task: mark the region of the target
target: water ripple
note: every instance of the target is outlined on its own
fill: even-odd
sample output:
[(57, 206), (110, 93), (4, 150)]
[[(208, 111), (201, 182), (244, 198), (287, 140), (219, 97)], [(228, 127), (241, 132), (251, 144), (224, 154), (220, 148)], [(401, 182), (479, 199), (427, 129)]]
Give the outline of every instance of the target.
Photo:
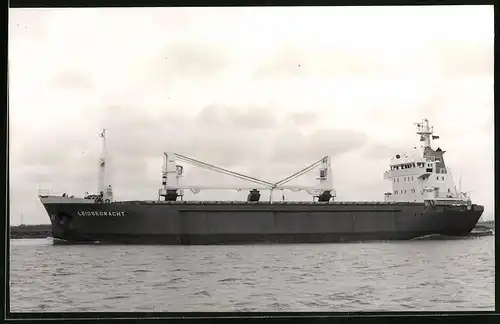
[(43, 240), (11, 240), (11, 308), (13, 312), (170, 311), (363, 311), (433, 310), (437, 311), (494, 310), (494, 237), (482, 237), (465, 240), (422, 240), (376, 243), (231, 246), (54, 246)]

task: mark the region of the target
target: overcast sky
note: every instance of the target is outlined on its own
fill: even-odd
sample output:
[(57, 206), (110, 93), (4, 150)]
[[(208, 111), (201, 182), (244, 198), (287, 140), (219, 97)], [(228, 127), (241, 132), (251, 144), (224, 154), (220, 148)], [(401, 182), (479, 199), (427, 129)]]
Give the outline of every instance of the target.
[[(381, 200), (392, 184), (382, 179), (390, 157), (419, 144), (413, 123), (427, 116), (441, 138), (434, 144), (447, 151), (445, 158), (453, 173), (462, 175), (462, 188), (471, 191), (474, 202), (486, 205), (485, 218), (493, 217), (494, 196), (493, 189), (493, 6), (410, 7), (214, 8), (186, 8), (10, 9), (9, 34), (10, 215), (12, 224), (25, 223), (48, 223), (48, 218), (36, 197), (38, 188), (45, 188), (55, 192), (82, 195), (87, 191), (96, 191), (100, 127), (108, 128), (111, 173), (116, 199), (156, 199), (161, 180), (160, 172), (162, 152), (170, 150), (264, 179), (276, 181), (326, 155), (332, 155), (334, 182), (339, 200)], [(205, 185), (237, 182), (221, 175), (186, 167), (185, 183)], [(247, 192), (203, 192), (185, 197), (200, 199), (245, 199)], [(288, 194), (289, 199), (304, 199), (300, 194)]]

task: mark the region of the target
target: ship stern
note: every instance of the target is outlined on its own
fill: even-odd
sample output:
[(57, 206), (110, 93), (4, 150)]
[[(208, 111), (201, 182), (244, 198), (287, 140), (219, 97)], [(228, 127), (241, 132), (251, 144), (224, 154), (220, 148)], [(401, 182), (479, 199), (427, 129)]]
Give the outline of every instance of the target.
[(443, 226), (439, 234), (450, 236), (466, 236), (470, 234), (475, 227), (477, 223), (482, 215), (484, 211), (484, 205), (471, 204), (473, 205), (467, 205), (447, 207), (442, 210), (442, 217), (444, 226)]

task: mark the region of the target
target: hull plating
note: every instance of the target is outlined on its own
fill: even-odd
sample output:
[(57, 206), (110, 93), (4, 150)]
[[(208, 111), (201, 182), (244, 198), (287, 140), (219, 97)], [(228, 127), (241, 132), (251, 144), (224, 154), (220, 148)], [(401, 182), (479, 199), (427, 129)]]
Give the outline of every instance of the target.
[(108, 204), (51, 203), (44, 204), (52, 223), (53, 237), (68, 242), (93, 242), (123, 244), (154, 244), (183, 245), (225, 244), (286, 243), (316, 243), (385, 240), (407, 240), (427, 235), (436, 234), (451, 236), (466, 236), (472, 231), (483, 212), (483, 206), (473, 205), (471, 211), (465, 206), (426, 206), (420, 203), (354, 203), (276, 204), (256, 203), (252, 204), (214, 203), (207, 204), (193, 203), (173, 203), (119, 202)]

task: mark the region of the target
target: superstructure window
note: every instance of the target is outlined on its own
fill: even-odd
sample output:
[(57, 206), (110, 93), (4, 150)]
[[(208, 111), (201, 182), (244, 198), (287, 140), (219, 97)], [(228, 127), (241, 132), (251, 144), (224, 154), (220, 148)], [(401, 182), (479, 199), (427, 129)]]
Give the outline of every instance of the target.
[(395, 190), (394, 193), (396, 196), (398, 194), (398, 190)]
[(440, 178), (442, 179), (443, 180), (444, 180), (444, 176)]

